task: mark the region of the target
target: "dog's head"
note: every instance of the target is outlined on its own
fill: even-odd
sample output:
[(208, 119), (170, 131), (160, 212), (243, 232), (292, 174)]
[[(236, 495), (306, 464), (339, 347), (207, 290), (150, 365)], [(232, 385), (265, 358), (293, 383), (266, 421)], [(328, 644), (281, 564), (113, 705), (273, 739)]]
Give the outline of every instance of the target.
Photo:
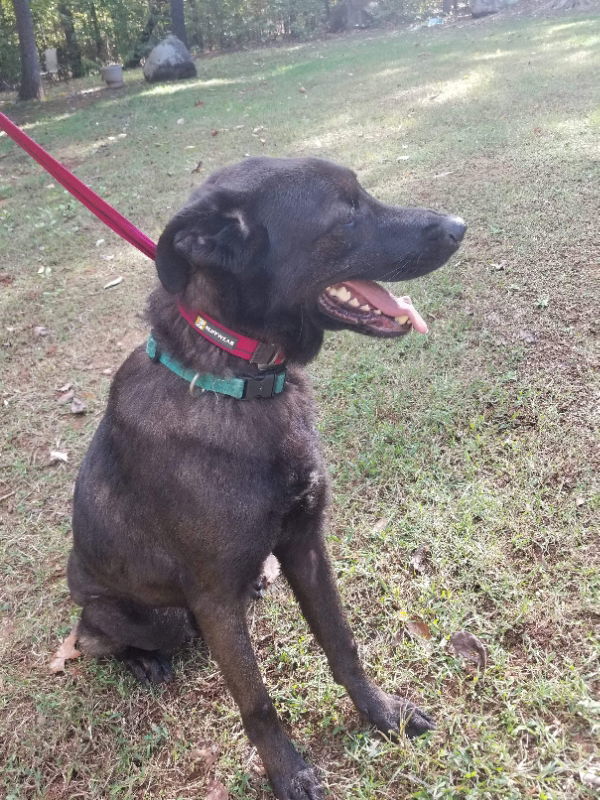
[(156, 261), (159, 278), (167, 291), (181, 296), (188, 305), (214, 314), (224, 324), (281, 344), (290, 358), (306, 361), (315, 356), (322, 342), (323, 330), (346, 328), (374, 336), (397, 337), (413, 329), (425, 331), (427, 327), (408, 299), (395, 297), (374, 281), (399, 281), (423, 275), (441, 266), (458, 248), (467, 227), (461, 219), (420, 208), (403, 208), (381, 204), (360, 186), (353, 171), (317, 158), (284, 159), (253, 158), (218, 171), (193, 193), (187, 205), (171, 220), (159, 240)]

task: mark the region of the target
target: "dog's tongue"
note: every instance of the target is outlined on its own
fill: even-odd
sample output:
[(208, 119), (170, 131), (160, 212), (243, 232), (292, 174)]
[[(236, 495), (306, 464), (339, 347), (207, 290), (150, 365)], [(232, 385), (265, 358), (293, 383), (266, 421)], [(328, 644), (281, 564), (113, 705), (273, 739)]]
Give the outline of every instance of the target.
[(412, 304), (409, 296), (397, 297), (376, 282), (372, 281), (357, 280), (345, 282), (350, 290), (360, 294), (371, 305), (378, 309), (384, 314), (391, 317), (408, 316), (410, 322), (415, 330), (421, 333), (428, 333), (427, 324)]

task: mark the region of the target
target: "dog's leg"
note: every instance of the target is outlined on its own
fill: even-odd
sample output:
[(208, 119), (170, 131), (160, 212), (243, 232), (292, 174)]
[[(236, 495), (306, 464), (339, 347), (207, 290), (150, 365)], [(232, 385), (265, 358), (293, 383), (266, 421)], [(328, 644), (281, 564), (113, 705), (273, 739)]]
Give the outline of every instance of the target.
[(316, 637), (326, 654), (335, 680), (346, 688), (357, 709), (372, 724), (385, 734), (394, 734), (401, 730), (411, 737), (420, 735), (435, 727), (430, 717), (407, 700), (386, 693), (367, 678), (359, 658), (357, 646), (343, 610), (326, 551), (319, 521), (307, 515), (302, 515), (302, 524), (299, 517), (287, 530), (286, 543), (275, 550), (285, 574)]
[(192, 603), (197, 624), (224, 676), (229, 689), (240, 709), (243, 723), (250, 740), (256, 747), (262, 760), (276, 796), (281, 800), (320, 800), (323, 796), (315, 774), (298, 753), (285, 733), (279, 720), (272, 702), (262, 681), (246, 625), (246, 602), (204, 596)]

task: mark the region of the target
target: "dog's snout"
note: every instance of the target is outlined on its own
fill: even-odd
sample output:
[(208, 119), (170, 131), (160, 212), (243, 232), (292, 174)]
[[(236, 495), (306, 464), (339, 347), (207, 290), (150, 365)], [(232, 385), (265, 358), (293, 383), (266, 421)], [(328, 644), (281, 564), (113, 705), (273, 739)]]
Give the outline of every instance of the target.
[(466, 224), (462, 218), (457, 216), (449, 215), (443, 219), (441, 226), (446, 234), (451, 239), (458, 244), (461, 242), (467, 229)]
[(454, 245), (458, 245), (462, 240), (466, 231), (467, 227), (463, 219), (459, 217), (451, 215), (441, 215), (434, 223), (429, 225), (427, 229), (427, 238), (432, 241), (443, 242), (450, 242)]

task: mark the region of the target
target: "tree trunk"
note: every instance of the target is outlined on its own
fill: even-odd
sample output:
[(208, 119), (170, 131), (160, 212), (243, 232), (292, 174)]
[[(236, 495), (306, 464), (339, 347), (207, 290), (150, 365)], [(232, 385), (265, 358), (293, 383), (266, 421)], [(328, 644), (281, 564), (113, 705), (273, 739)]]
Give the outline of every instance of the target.
[(69, 5), (65, 2), (58, 3), (58, 10), (62, 27), (64, 32), (66, 44), (65, 50), (72, 77), (77, 78), (82, 77), (84, 73), (81, 52), (77, 39), (74, 26), (72, 11)]
[(35, 39), (32, 16), (28, 0), (13, 0), (18, 33), (21, 65), (21, 79), (19, 91), (19, 98), (23, 100), (43, 98), (43, 93), (37, 49)]
[(188, 45), (184, 14), (184, 0), (170, 0), (172, 31), (186, 46)]
[(101, 62), (104, 58), (105, 50), (103, 41), (96, 10), (94, 2), (90, 2), (90, 18), (94, 36), (94, 40), (97, 60)]
[(192, 28), (191, 43), (203, 51), (204, 49), (204, 40), (198, 7), (197, 0), (190, 0), (192, 12), (191, 11)]

